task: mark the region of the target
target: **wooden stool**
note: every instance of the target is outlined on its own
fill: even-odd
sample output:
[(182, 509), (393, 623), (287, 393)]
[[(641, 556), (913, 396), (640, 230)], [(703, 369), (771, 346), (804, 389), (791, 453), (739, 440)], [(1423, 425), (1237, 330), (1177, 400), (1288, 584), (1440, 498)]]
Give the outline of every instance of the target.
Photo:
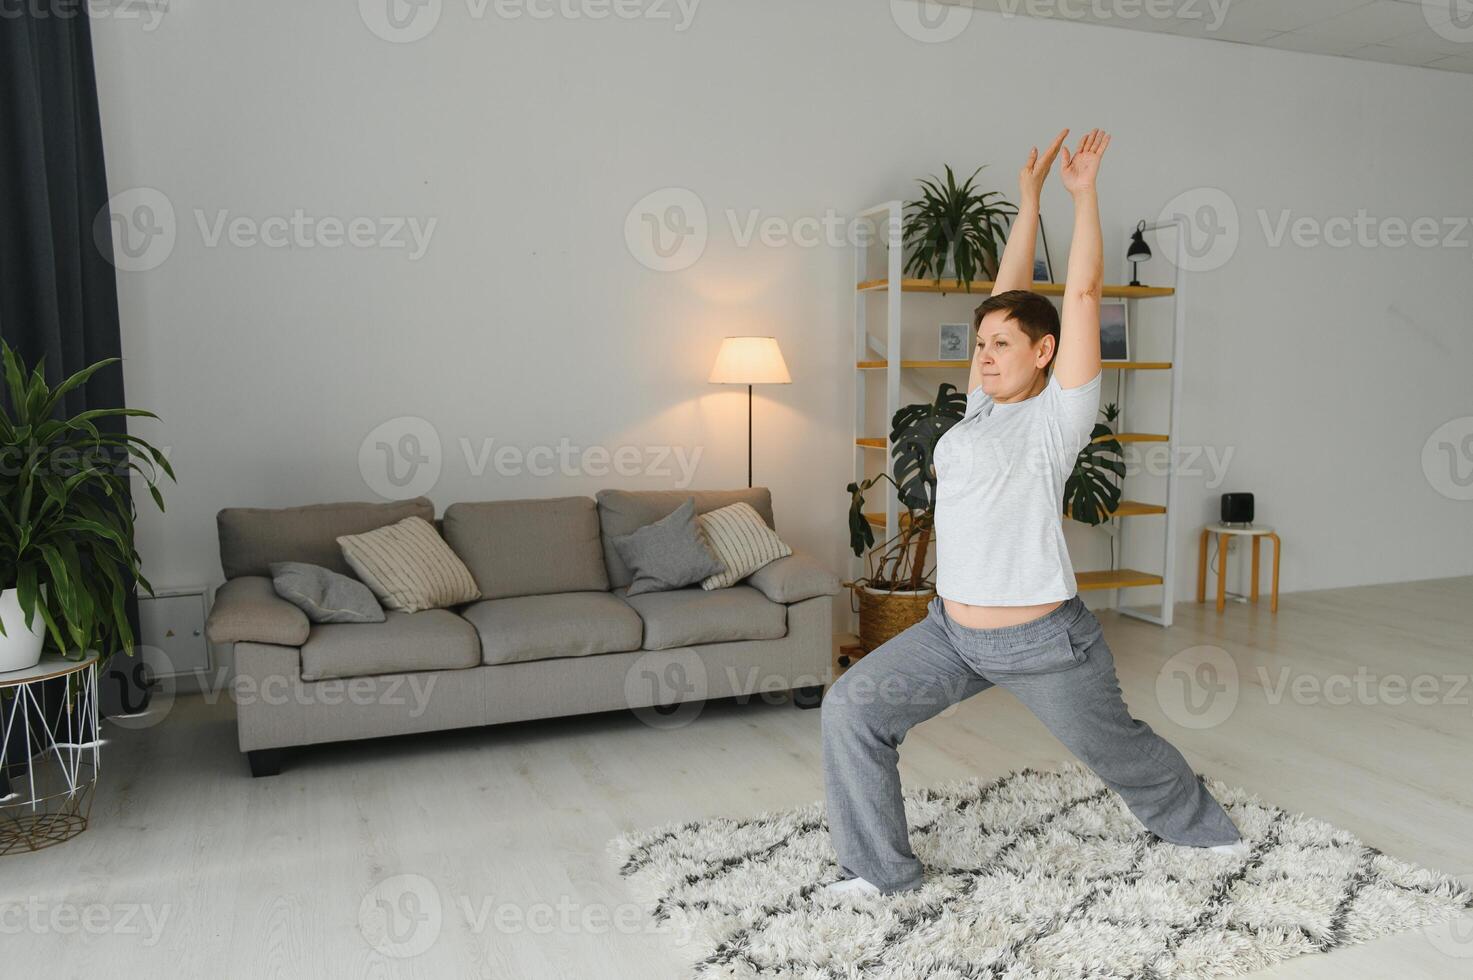
[(1257, 604), (1259, 593), (1260, 537), (1269, 537), (1274, 543), (1270, 608), (1273, 613), (1277, 613), (1279, 571), (1281, 540), (1271, 527), (1259, 525), (1234, 525), (1214, 523), (1204, 527), (1200, 538), (1197, 595), (1197, 603), (1205, 602), (1205, 595), (1209, 537), (1213, 534), (1218, 534), (1217, 588), (1216, 611), (1221, 614), (1225, 608), (1226, 588), (1226, 569), (1229, 535), (1248, 535), (1252, 541), (1251, 601)]

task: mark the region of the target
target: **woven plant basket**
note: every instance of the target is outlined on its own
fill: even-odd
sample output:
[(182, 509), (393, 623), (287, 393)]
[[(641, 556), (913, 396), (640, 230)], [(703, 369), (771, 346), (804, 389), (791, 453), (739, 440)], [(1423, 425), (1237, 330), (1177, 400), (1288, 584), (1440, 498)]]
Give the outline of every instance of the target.
[(859, 628), (859, 643), (867, 655), (883, 643), (924, 619), (930, 602), (936, 595), (934, 589), (891, 591), (873, 589), (867, 586), (854, 586), (853, 591), (858, 600)]

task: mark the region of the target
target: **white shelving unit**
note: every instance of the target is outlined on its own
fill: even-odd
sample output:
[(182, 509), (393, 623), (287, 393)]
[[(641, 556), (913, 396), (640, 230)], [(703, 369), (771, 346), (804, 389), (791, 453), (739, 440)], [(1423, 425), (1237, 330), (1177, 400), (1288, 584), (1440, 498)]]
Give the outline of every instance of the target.
[[(873, 471), (877, 456), (882, 467), (890, 465), (889, 421), (901, 406), (901, 378), (904, 371), (953, 371), (961, 375), (963, 389), (970, 363), (903, 359), (903, 300), (905, 293), (946, 293), (969, 302), (967, 313), (993, 288), (991, 282), (973, 282), (971, 292), (962, 291), (956, 280), (944, 280), (939, 288), (930, 280), (908, 280), (903, 277), (903, 202), (895, 199), (864, 210), (858, 216), (877, 232), (856, 249), (854, 348), (855, 357), (854, 456), (855, 480), (865, 480)], [(1145, 226), (1146, 232), (1176, 231), (1173, 283), (1170, 287), (1106, 285), (1103, 297), (1124, 299), (1130, 304), (1129, 329), (1136, 332), (1136, 302), (1169, 297), (1173, 304), (1173, 333), (1169, 360), (1106, 363), (1102, 369), (1116, 373), (1116, 439), (1123, 443), (1166, 443), (1173, 456), (1177, 442), (1177, 406), (1180, 400), (1185, 311), (1181, 270), (1184, 219)], [(1094, 571), (1075, 571), (1079, 590), (1113, 590), (1114, 607), (1124, 614), (1169, 627), (1172, 621), (1176, 544), (1177, 466), (1172, 458), (1167, 469), (1164, 505), (1123, 498), (1114, 516), (1119, 519), (1117, 561), (1124, 564), (1129, 518), (1144, 518), (1164, 520), (1164, 553), (1158, 558), (1160, 573), (1124, 567)], [(1126, 371), (1163, 370), (1171, 372), (1167, 433), (1131, 432), (1126, 423)], [(877, 434), (864, 432), (872, 376), (884, 372), (884, 431)], [(878, 539), (884, 539), (897, 524), (900, 508), (894, 488), (883, 482), (884, 509), (869, 515)], [(1121, 605), (1123, 589), (1160, 588), (1160, 613)], [(884, 294), (883, 336), (876, 336), (869, 318), (872, 295)], [(1034, 283), (1032, 289), (1046, 295), (1063, 295), (1062, 283)], [(872, 249), (888, 247), (882, 276), (876, 277)]]

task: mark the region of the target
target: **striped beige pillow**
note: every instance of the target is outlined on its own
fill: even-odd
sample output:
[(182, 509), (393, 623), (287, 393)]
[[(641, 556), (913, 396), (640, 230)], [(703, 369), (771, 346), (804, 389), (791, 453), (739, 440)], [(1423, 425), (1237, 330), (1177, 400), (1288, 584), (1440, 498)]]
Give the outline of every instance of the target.
[(738, 502), (697, 516), (704, 541), (725, 567), (725, 571), (701, 580), (702, 589), (709, 590), (731, 586), (770, 562), (792, 554), (792, 549), (782, 542), (753, 507), (745, 502)]
[(481, 598), (476, 582), (464, 563), (450, 548), (431, 524), (419, 516), (413, 516), (366, 533), (336, 537), (345, 560), (387, 609), (409, 612), (445, 607)]

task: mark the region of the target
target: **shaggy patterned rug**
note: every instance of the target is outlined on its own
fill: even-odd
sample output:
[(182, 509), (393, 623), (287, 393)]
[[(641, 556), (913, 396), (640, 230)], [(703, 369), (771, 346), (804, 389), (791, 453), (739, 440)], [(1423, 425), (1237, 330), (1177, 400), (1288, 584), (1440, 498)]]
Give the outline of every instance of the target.
[(905, 794), (913, 849), (927, 869), (923, 887), (904, 894), (824, 896), (817, 887), (839, 877), (820, 802), (740, 820), (718, 818), (664, 826), (610, 840), (609, 855), (658, 923), (700, 943), (695, 977), (905, 980), (983, 978), (1194, 980), (1248, 973), (1284, 960), (1447, 920), (1473, 905), (1473, 890), (1450, 877), (1391, 858), (1327, 823), (1274, 807), (1239, 789), (1205, 780), (1252, 846), (1248, 859), (1170, 844), (1144, 829), (1119, 799), (1082, 764), (1070, 763), (1057, 771), (1019, 770), (993, 782), (959, 781)]

